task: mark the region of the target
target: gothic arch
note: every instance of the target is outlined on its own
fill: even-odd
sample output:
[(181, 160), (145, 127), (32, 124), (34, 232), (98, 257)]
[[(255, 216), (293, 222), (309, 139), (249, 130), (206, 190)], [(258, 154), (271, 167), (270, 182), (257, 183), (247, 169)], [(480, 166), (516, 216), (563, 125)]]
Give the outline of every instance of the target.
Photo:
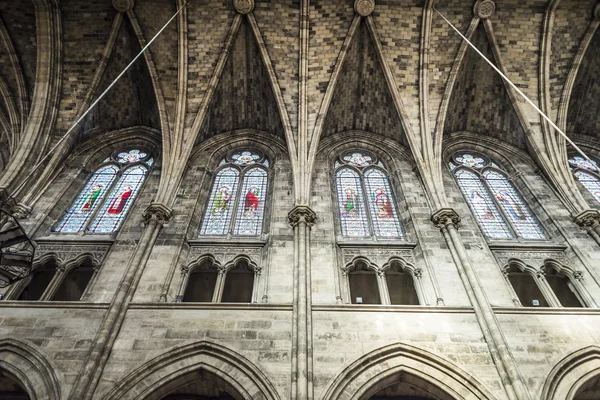
[(0, 368), (5, 370), (15, 377), (33, 400), (61, 400), (61, 393), (59, 379), (55, 374), (56, 368), (50, 364), (44, 355), (32, 346), (25, 342), (18, 340), (8, 338), (0, 340)]
[(263, 153), (272, 164), (283, 156), (288, 156), (286, 144), (280, 138), (268, 133), (252, 129), (240, 129), (226, 133), (217, 135), (199, 143), (197, 143), (192, 151), (188, 165), (200, 166), (214, 169), (219, 161), (226, 156), (227, 153), (237, 148), (255, 148)]
[(397, 343), (373, 351), (363, 356), (342, 370), (340, 374), (330, 382), (322, 400), (356, 400), (363, 399), (390, 384), (398, 374), (407, 374), (428, 382), (437, 387), (440, 392), (459, 400), (491, 400), (496, 398), (483, 385), (456, 365), (429, 352), (410, 345)]
[(571, 353), (560, 360), (550, 372), (541, 391), (539, 398), (549, 400), (572, 400), (582, 386), (591, 379), (600, 376), (600, 347), (595, 345), (590, 345)]
[(202, 370), (206, 371), (215, 376), (221, 381), (229, 384), (231, 389), (237, 392), (243, 400), (276, 400), (280, 398), (273, 385), (257, 366), (240, 354), (221, 345), (206, 341), (202, 341), (177, 347), (151, 360), (132, 372), (113, 388), (104, 398), (108, 400), (145, 399), (155, 399), (151, 395), (160, 396), (169, 393), (159, 393), (160, 389), (179, 379), (185, 379), (186, 375)]

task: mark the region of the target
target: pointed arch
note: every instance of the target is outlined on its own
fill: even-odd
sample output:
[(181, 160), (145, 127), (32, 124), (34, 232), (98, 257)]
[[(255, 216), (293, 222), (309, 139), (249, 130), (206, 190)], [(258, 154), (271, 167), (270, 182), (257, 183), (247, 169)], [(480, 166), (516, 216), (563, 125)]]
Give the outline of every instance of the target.
[(371, 351), (343, 369), (328, 385), (322, 400), (359, 400), (375, 394), (375, 388), (382, 388), (396, 380), (399, 374), (408, 374), (437, 387), (441, 393), (451, 396), (458, 400), (489, 400), (496, 399), (485, 386), (453, 363), (425, 350), (409, 345), (397, 343)]
[(550, 372), (541, 390), (539, 399), (552, 400), (572, 400), (581, 388), (590, 380), (600, 376), (600, 347), (596, 345), (591, 345), (570, 353), (559, 361)]
[(45, 356), (31, 345), (23, 341), (10, 338), (0, 339), (0, 370), (4, 369), (16, 378), (32, 399), (60, 400), (62, 398), (60, 379), (56, 374), (57, 368), (51, 364)]
[(202, 341), (177, 347), (149, 361), (135, 370), (114, 387), (104, 398), (105, 400), (158, 399), (167, 393), (162, 392), (170, 383), (184, 379), (191, 374), (202, 370), (211, 373), (227, 384), (240, 395), (242, 400), (280, 400), (279, 395), (272, 384), (259, 368), (246, 358), (240, 354), (219, 344), (207, 341)]

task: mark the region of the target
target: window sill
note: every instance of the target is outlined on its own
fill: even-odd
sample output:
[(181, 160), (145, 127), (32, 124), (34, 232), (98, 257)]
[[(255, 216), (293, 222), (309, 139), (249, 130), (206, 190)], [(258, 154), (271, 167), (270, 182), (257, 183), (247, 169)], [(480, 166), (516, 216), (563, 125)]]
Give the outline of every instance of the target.
[(407, 249), (411, 250), (415, 248), (417, 244), (412, 242), (408, 242), (404, 240), (399, 240), (395, 239), (389, 240), (377, 240), (377, 241), (367, 238), (363, 240), (340, 238), (338, 238), (337, 245), (341, 248), (367, 247), (384, 248)]
[(311, 310), (316, 311), (339, 312), (392, 312), (415, 313), (474, 313), (474, 309), (471, 307), (434, 306), (416, 305), (397, 305), (353, 304), (337, 304), (333, 305), (313, 305)]
[(284, 311), (292, 311), (293, 307), (291, 304), (279, 304), (257, 303), (221, 303), (199, 302), (157, 302), (153, 303), (131, 303), (128, 309), (189, 309), (224, 310), (261, 310)]
[(66, 241), (70, 244), (86, 245), (87, 244), (96, 245), (100, 244), (107, 245), (112, 245), (116, 239), (111, 235), (88, 235), (55, 233), (49, 236), (35, 238), (34, 241), (39, 244), (50, 245), (56, 244), (57, 245), (64, 245)]
[(552, 242), (544, 241), (522, 241), (524, 242), (516, 241), (495, 241), (493, 242), (488, 242), (488, 247), (492, 250), (507, 250), (530, 251), (550, 251), (561, 252), (566, 250), (568, 246), (561, 244), (557, 244)]
[(494, 307), (492, 308), (495, 314), (536, 314), (559, 315), (600, 315), (600, 308), (574, 307), (518, 307)]
[(226, 245), (229, 247), (250, 246), (255, 247), (264, 247), (266, 241), (260, 238), (233, 237), (231, 238), (206, 237), (201, 239), (195, 238), (197, 239), (188, 240), (188, 244), (194, 247), (198, 246), (217, 245)]

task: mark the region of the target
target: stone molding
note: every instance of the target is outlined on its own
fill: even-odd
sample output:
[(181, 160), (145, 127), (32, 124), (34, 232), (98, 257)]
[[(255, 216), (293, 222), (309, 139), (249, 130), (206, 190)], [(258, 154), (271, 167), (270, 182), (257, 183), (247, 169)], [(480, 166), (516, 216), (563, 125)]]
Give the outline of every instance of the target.
[(101, 242), (97, 244), (85, 243), (80, 244), (73, 242), (68, 242), (60, 243), (56, 242), (50, 243), (38, 243), (34, 263), (34, 268), (40, 265), (44, 262), (50, 259), (55, 259), (58, 265), (56, 269), (68, 267), (72, 264), (77, 264), (82, 261), (87, 257), (91, 258), (94, 268), (99, 268), (102, 264), (111, 247), (111, 243)]
[(594, 229), (600, 225), (600, 212), (597, 210), (588, 209), (574, 216), (573, 219), (576, 224), (583, 228), (590, 229)]
[(288, 217), (289, 222), (291, 226), (296, 227), (299, 223), (304, 223), (311, 227), (313, 226), (316, 221), (316, 214), (310, 207), (304, 206), (296, 206), (289, 212)]
[(431, 216), (431, 220), (435, 226), (441, 229), (451, 224), (458, 228), (459, 222), (460, 224), (461, 219), (454, 209), (448, 208), (442, 208), (437, 211)]
[(112, 2), (113, 6), (117, 11), (121, 13), (125, 13), (130, 11), (133, 9), (135, 4), (134, 0), (113, 0)]
[(159, 225), (166, 225), (170, 220), (173, 214), (172, 209), (161, 203), (151, 203), (149, 207), (144, 211), (143, 216), (145, 224), (148, 224), (152, 220), (156, 221)]
[(345, 273), (353, 267), (357, 261), (363, 261), (369, 265), (374, 271), (384, 271), (390, 268), (390, 264), (395, 261), (401, 263), (403, 268), (406, 268), (412, 272), (419, 270), (414, 267), (414, 258), (411, 250), (407, 249), (389, 249), (341, 248), (343, 264), (342, 269)]
[(375, 0), (355, 0), (354, 5), (354, 9), (356, 13), (364, 17), (369, 16), (374, 11), (375, 7)]
[(187, 265), (182, 267), (182, 273), (187, 273), (192, 268), (198, 265), (206, 259), (211, 259), (219, 271), (225, 272), (237, 263), (240, 259), (246, 259), (251, 267), (256, 273), (260, 273), (262, 266), (262, 254), (263, 244), (261, 243), (255, 246), (249, 245), (234, 247), (229, 247), (226, 245), (191, 245)]
[(568, 263), (568, 259), (564, 252), (558, 251), (530, 251), (509, 250), (505, 251), (493, 251), (494, 255), (498, 261), (500, 265), (504, 266), (509, 263), (510, 260), (520, 261), (525, 264), (535, 267), (541, 267), (549, 260), (553, 260), (562, 264)]
[(474, 6), (473, 11), (476, 16), (481, 19), (487, 19), (493, 16), (496, 8), (494, 0), (478, 0)]
[(233, 3), (235, 9), (238, 13), (243, 14), (248, 14), (253, 11), (254, 7), (254, 0), (234, 0)]

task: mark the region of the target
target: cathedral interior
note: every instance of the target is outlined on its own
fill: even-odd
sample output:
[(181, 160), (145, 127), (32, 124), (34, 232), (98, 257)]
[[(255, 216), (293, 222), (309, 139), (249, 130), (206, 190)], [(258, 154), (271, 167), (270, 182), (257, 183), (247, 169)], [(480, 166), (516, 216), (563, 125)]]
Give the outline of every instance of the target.
[(0, 0), (0, 399), (15, 400), (600, 400), (600, 2), (589, 0)]

